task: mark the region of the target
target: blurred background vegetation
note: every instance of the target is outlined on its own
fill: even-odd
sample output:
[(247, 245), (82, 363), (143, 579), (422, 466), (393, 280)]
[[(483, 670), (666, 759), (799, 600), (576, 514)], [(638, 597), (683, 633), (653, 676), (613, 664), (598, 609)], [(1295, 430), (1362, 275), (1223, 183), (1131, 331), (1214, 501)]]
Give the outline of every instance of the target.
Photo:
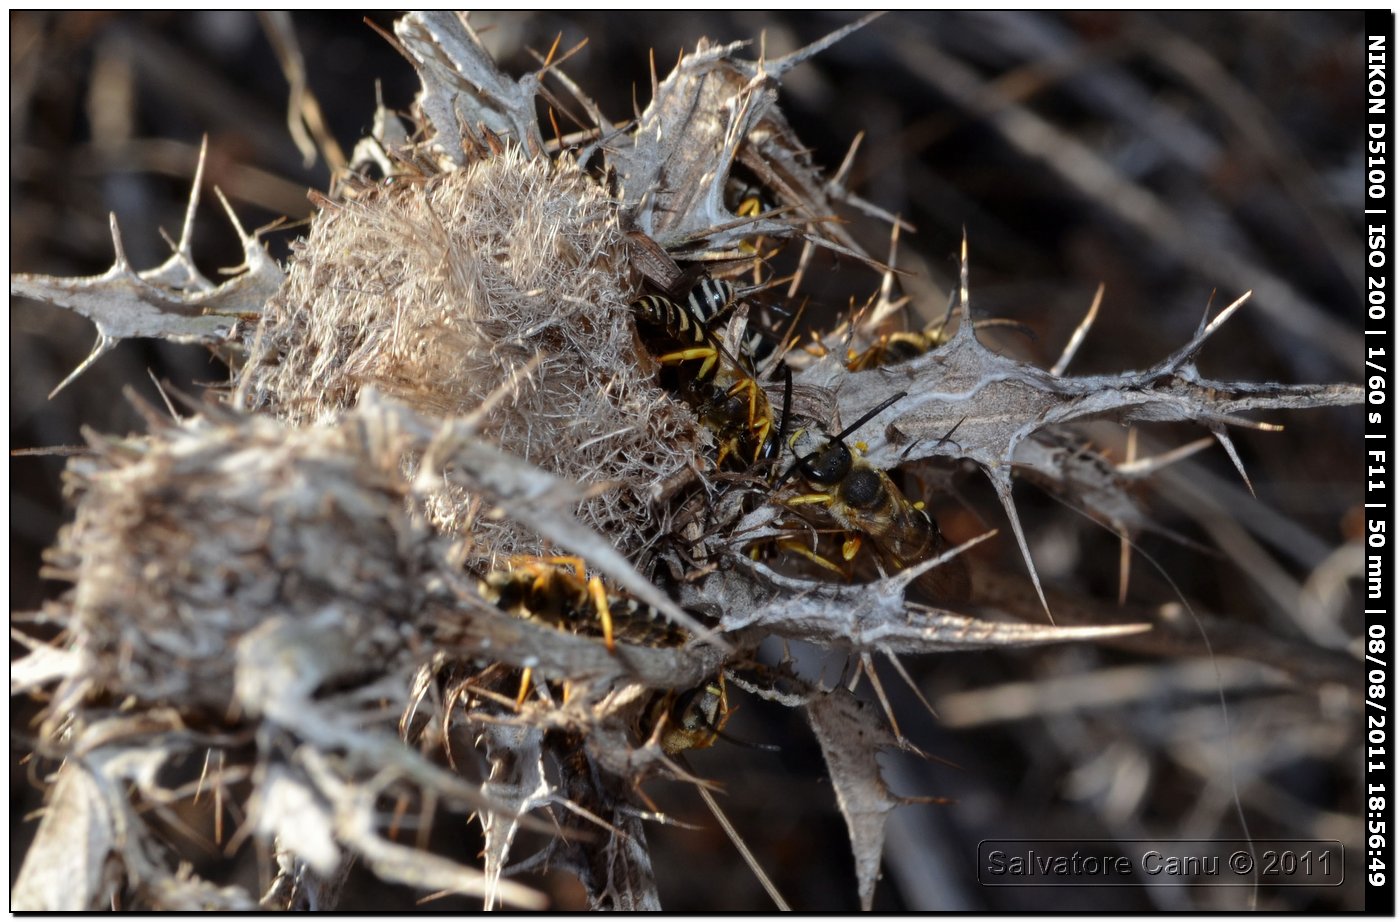
[[(1103, 282), (1105, 303), (1071, 374), (1145, 368), (1188, 340), (1213, 296), (1216, 310), (1251, 287), (1257, 295), (1207, 346), (1200, 365), (1207, 378), (1294, 382), (1358, 381), (1362, 308), (1363, 24), (1361, 13), (1091, 14), (936, 13), (886, 16), (789, 74), (780, 104), (816, 161), (834, 170), (862, 131), (849, 187), (916, 226), (899, 255), (922, 319), (943, 311), (963, 230), (970, 239), (974, 312), (1023, 322), (1035, 339), (1008, 332), (993, 341), (1042, 366), (1052, 364)], [(1233, 838), (1242, 835), (1236, 793), (1253, 837), (1335, 838), (1359, 847), (1359, 663), (1348, 680), (1349, 645), (1361, 630), (1347, 546), (1360, 536), (1360, 408), (1293, 413), (1280, 434), (1241, 430), (1233, 435), (1258, 495), (1252, 500), (1217, 447), (1142, 497), (1159, 522), (1221, 551), (1212, 555), (1148, 536), (1142, 544), (1197, 608), (1277, 636), (1280, 647), (1253, 663), (1075, 647), (923, 658), (908, 665), (941, 718), (930, 717), (891, 671), (885, 678), (906, 735), (948, 764), (890, 756), (885, 762), (897, 793), (951, 797), (953, 805), (905, 807), (892, 821), (877, 909), (1246, 909), (1251, 894), (1231, 889), (990, 890), (975, 882), (974, 849), (981, 838)], [(280, 259), (311, 209), (305, 190), (328, 187), (325, 163), (305, 164), (287, 128), (288, 84), (263, 18), (251, 13), (11, 13), (11, 271), (95, 275), (112, 264), (108, 213), (117, 215), (132, 264), (148, 269), (170, 252), (158, 229), (178, 238), (201, 137), (210, 147), (194, 253), (206, 275), (241, 262), (240, 248), (208, 187), (222, 188), (247, 229), (290, 218), (265, 239)], [(692, 757), (697, 773), (723, 784), (725, 807), (790, 903), (808, 911), (857, 907), (849, 843), (811, 735), (791, 713), (738, 695), (732, 735), (781, 746), (775, 754), (726, 743)], [(650, 97), (649, 53), (660, 75), (699, 38), (756, 41), (775, 57), (850, 21), (850, 15), (756, 13), (475, 15), (471, 20), (508, 74), (536, 68), (530, 53), (589, 41), (564, 68), (617, 121)], [(153, 376), (192, 393), (227, 374), (202, 348), (128, 341), (50, 401), (44, 398), (89, 351), (95, 332), (83, 318), (18, 300), (11, 303), (11, 448), (80, 445), (80, 426), (118, 433), (143, 431), (122, 387), (158, 402)], [(406, 111), (418, 86), (412, 69), (368, 23), (390, 30), (393, 14), (297, 13), (291, 20), (309, 86), (344, 151), (369, 130), (376, 100)], [(650, 828), (663, 905), (678, 910), (764, 908), (767, 899), (690, 790), (657, 785), (652, 796), (687, 827)], [(1110, 600), (1117, 594), (1119, 545), (1112, 534), (1023, 485), (1016, 494), (1043, 579), (1064, 589)], [(69, 513), (61, 501), (61, 457), (11, 459), (11, 609), (32, 610), (65, 587), (37, 579), (41, 554)], [(982, 482), (935, 502), (944, 531), (959, 541), (1001, 522)], [(1360, 875), (1352, 864), (1340, 889), (1262, 889), (1261, 909), (1358, 909)], [(11, 773), (12, 882), (42, 794), (22, 767)], [(182, 839), (201, 873), (257, 885), (249, 847), (227, 860), (210, 840)], [(833, 311), (853, 292), (838, 264), (817, 260), (806, 287)], [(347, 890), (343, 908), (406, 908), (416, 896), (365, 881)], [(1130, 598), (1154, 605), (1177, 601), (1172, 585), (1136, 556)], [(438, 826), (435, 843), (470, 857), (480, 846), (475, 830)], [(852, 231), (876, 256), (887, 252), (887, 228), (851, 213)], [(24, 755), (29, 705), (14, 702), (11, 761)], [(1147, 433), (1159, 449), (1196, 439), (1199, 430), (1158, 426)], [(562, 906), (578, 901), (576, 884), (555, 873), (543, 881)], [(987, 552), (1024, 571), (1007, 533)], [(1232, 744), (1223, 745), (1222, 687), (1231, 710)], [(210, 826), (202, 807), (186, 819), (203, 836)], [(471, 900), (441, 899), (428, 908), (471, 908)], [(1121, 461), (1123, 444), (1098, 444)]]

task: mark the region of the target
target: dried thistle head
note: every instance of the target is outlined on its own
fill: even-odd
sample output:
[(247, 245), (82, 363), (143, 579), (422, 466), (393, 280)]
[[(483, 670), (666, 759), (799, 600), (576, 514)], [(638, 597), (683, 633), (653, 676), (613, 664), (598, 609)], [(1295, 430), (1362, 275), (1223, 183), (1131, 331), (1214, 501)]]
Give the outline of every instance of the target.
[[(149, 708), (173, 707), (204, 720), (221, 720), (251, 702), (239, 702), (234, 686), (238, 647), (274, 613), (291, 621), (313, 619), (332, 606), (343, 652), (358, 645), (356, 656), (344, 656), (345, 665), (375, 661), (403, 642), (397, 635), (412, 606), (410, 522), (402, 482), (358, 443), (352, 428), (288, 429), (267, 418), (252, 417), (240, 425), (203, 422), (161, 426), (151, 438), (119, 440), (93, 436), (93, 455), (74, 462), (65, 479), (79, 511), (50, 556), (54, 573), (74, 583), (68, 625), (80, 664), (61, 696), (129, 699)], [(359, 536), (353, 547), (339, 547), (346, 530)]]
[[(251, 778), (249, 834), (275, 846), (279, 867), (265, 906), (332, 905), (350, 860), (424, 891), (451, 890), (532, 905), (507, 872), (544, 865), (573, 871), (595, 907), (654, 908), (666, 874), (646, 843), (652, 779), (693, 779), (676, 750), (712, 738), (727, 714), (711, 687), (801, 710), (813, 729), (849, 831), (861, 905), (872, 905), (889, 814), (907, 800), (888, 786), (876, 751), (914, 748), (895, 726), (872, 657), (903, 654), (1108, 638), (1121, 642), (1160, 613), (1025, 586), (1037, 556), (1011, 495), (1012, 475), (1027, 476), (1128, 539), (1153, 524), (1128, 487), (1141, 470), (1083, 446), (1088, 426), (1178, 420), (1200, 423), (1239, 461), (1226, 433), (1245, 410), (1354, 403), (1356, 388), (1249, 385), (1204, 379), (1195, 360), (1220, 318), (1140, 374), (1064, 375), (1073, 347), (1049, 370), (988, 349), (971, 310), (965, 252), (950, 322), (900, 363), (886, 338), (905, 307), (898, 274), (870, 257), (836, 213), (879, 214), (845, 189), (846, 168), (825, 175), (776, 105), (780, 77), (839, 34), (782, 59), (747, 60), (743, 48), (702, 43), (662, 80), (636, 126), (613, 124), (566, 77), (547, 85), (559, 61), (514, 80), (495, 67), (468, 22), (442, 14), (412, 14), (395, 31), (423, 81), (410, 134), (386, 111), (363, 148), (389, 181), (349, 177), (327, 197), (284, 274), (240, 228), (250, 271), (218, 287), (199, 278), (187, 258), (188, 226), (171, 264), (139, 277), (120, 250), (111, 277), (48, 286), (57, 301), (97, 311), (104, 340), (156, 330), (247, 351), (233, 391), (253, 414), (178, 427), (126, 447), (100, 440), (96, 460), (77, 468), (79, 516), (55, 559), (77, 586), (53, 617), (72, 632), (74, 657), (41, 644), (23, 666), (21, 690), (62, 680), (46, 729), (49, 752), (82, 754), (60, 772), (61, 803), (91, 805), (132, 882), (160, 895), (155, 905), (249, 904), (246, 893), (217, 893), (150, 858), (158, 838), (133, 810), (178, 799), (155, 770), (204, 746), (227, 762), (215, 785)], [(776, 376), (758, 384), (779, 434), (773, 469), (724, 467), (713, 426), (677, 388), (660, 387), (649, 342), (639, 342), (628, 302), (643, 291), (680, 300), (697, 272), (773, 281), (758, 241), (791, 243), (785, 257), (800, 268), (824, 251), (843, 258), (853, 287), (877, 293), (833, 328), (805, 320), (810, 343), (787, 357), (795, 383), (791, 405)], [(977, 470), (992, 483), (1022, 561), (1014, 573), (982, 566), (970, 599), (924, 588), (956, 552), (907, 541), (920, 560), (859, 559), (838, 577), (798, 547), (833, 563), (874, 520), (839, 513), (810, 481), (806, 516), (794, 512), (799, 483), (781, 472), (874, 407), (882, 410), (850, 443), (885, 498), (932, 471)], [(400, 816), (431, 824), (436, 803), (476, 811), (483, 832), (481, 872), (393, 842)], [(514, 554), (535, 555), (515, 572), (542, 575), (562, 551), (583, 558), (550, 612), (508, 611), (491, 592)], [(792, 662), (761, 655), (765, 639), (797, 640), (848, 658), (871, 682), (890, 720)], [(642, 603), (667, 625), (665, 645), (601, 642), (601, 618)], [(544, 141), (537, 98), (561, 110), (560, 93), (596, 123), (560, 144)], [(21, 875), (27, 901), (38, 904), (35, 867), (64, 850), (64, 831), (51, 822)], [(735, 169), (759, 186), (759, 215), (728, 200)], [(212, 739), (183, 734), (186, 716), (229, 720)], [(724, 330), (728, 350), (743, 353), (743, 315), (754, 298)], [(541, 815), (564, 835), (516, 834)], [(696, 718), (674, 704), (697, 696), (711, 705)], [(134, 702), (133, 715), (112, 714), (107, 693)], [(135, 783), (133, 798), (111, 794), (111, 780)], [(1045, 627), (1043, 608), (1077, 627)], [(699, 722), (691, 738), (672, 732), (688, 718)], [(102, 903), (96, 883), (79, 896)]]
[[(264, 317), (244, 382), (256, 405), (265, 404), (280, 418), (299, 424), (336, 418), (369, 387), (439, 417), (472, 414), (482, 438), (569, 481), (598, 491), (576, 510), (580, 519), (633, 553), (657, 538), (649, 497), (694, 457), (701, 439), (690, 413), (659, 389), (639, 353), (628, 304), (637, 291), (614, 201), (568, 158), (529, 158), (514, 145), (457, 171), (406, 178), (327, 206), (290, 264), (286, 283)], [(539, 538), (483, 517), (480, 504), (451, 489), (428, 502), (434, 525), (448, 533), (470, 537), (474, 560), (543, 552)]]

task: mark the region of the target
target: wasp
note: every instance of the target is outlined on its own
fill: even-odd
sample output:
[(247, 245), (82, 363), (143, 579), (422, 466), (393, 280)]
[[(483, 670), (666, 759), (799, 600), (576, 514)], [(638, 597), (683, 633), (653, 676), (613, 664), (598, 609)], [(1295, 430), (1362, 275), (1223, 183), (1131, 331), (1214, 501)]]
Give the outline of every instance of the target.
[[(721, 321), (729, 315), (738, 302), (734, 285), (729, 281), (704, 278), (692, 288), (683, 306), (664, 297), (646, 296), (633, 303), (635, 308), (646, 321), (663, 329), (674, 338), (683, 342), (703, 343), (708, 339), (718, 340)], [(747, 368), (753, 369), (775, 350), (774, 343), (761, 330), (751, 330), (740, 340), (739, 357)]]
[[(810, 491), (784, 500), (786, 506), (820, 505), (845, 533), (840, 555), (847, 563), (853, 560), (868, 537), (880, 557), (898, 570), (932, 557), (946, 547), (946, 541), (922, 501), (911, 502), (885, 471), (873, 466), (862, 457), (863, 444), (848, 446), (844, 439), (904, 395), (898, 393), (835, 436), (824, 435), (811, 427), (798, 428), (787, 442), (795, 459), (793, 465), (779, 482), (779, 487), (795, 472)], [(957, 565), (937, 567), (936, 592), (942, 596), (966, 595), (966, 576)], [(787, 547), (796, 550), (828, 569), (840, 569), (813, 552), (786, 542)]]
[(658, 697), (648, 710), (648, 724), (661, 727), (659, 743), (665, 753), (673, 756), (690, 749), (709, 748), (721, 734), (732, 713), (723, 676), (720, 674), (701, 685), (682, 692), (673, 691)]
[[(756, 180), (747, 179), (732, 171), (725, 184), (724, 197), (725, 207), (739, 218), (757, 219), (774, 208), (772, 197), (768, 193)], [(746, 256), (758, 256), (766, 239), (763, 235), (742, 240), (739, 245), (739, 252)]]
[(586, 578), (582, 559), (568, 557), (553, 558), (524, 558), (514, 561), (511, 568), (489, 572), (479, 583), (478, 590), (482, 597), (509, 614), (575, 633), (600, 632), (608, 651), (614, 651), (616, 639), (643, 646), (680, 646), (688, 639), (688, 634), (653, 607), (638, 600), (608, 592), (599, 577)]
[[(693, 286), (683, 306), (664, 296), (645, 296), (633, 302), (632, 307), (641, 319), (665, 332), (671, 339), (703, 350), (715, 338), (713, 331), (718, 317), (736, 302), (736, 294), (733, 286), (729, 281), (704, 278)], [(700, 374), (705, 375), (719, 358), (719, 351), (710, 350), (703, 355), (707, 363)], [(664, 362), (673, 356), (663, 356), (659, 359)], [(701, 357), (697, 354), (686, 358)]]
[(742, 177), (731, 174), (726, 183), (724, 195), (726, 207), (738, 217), (756, 217), (772, 208), (771, 199), (763, 188), (755, 182), (747, 181)]
[(900, 331), (881, 335), (878, 340), (859, 353), (852, 349), (847, 352), (847, 368), (851, 371), (857, 371), (904, 362), (934, 350), (952, 338), (941, 321), (916, 331)]
[(631, 304), (639, 322), (654, 330), (675, 347), (658, 355), (656, 360), (664, 366), (680, 367), (691, 362), (689, 374), (680, 378), (673, 387), (719, 439), (719, 464), (732, 455), (754, 463), (777, 454), (777, 445), (773, 437), (774, 415), (765, 391), (749, 369), (726, 350), (715, 331), (717, 317), (734, 303), (734, 288), (728, 281), (704, 279), (692, 288), (684, 304), (662, 296), (644, 296)]
[[(485, 599), (511, 615), (577, 633), (601, 632), (606, 646), (612, 651), (615, 639), (650, 647), (681, 646), (690, 635), (649, 605), (630, 598), (609, 594), (598, 577), (584, 579), (582, 561), (574, 557), (521, 558), (508, 569), (491, 571), (480, 581), (479, 592)], [(686, 691), (672, 691), (658, 697), (649, 708), (649, 724), (662, 726), (658, 742), (668, 755), (712, 746), (727, 722), (731, 711), (722, 674)], [(520, 701), (524, 700), (529, 683), (529, 669), (522, 676)]]
[[(947, 343), (953, 337), (947, 322), (949, 318), (945, 315), (919, 330), (891, 332), (882, 335), (863, 351), (848, 350), (846, 364), (849, 371), (858, 371), (905, 362), (934, 350)], [(996, 326), (1011, 327), (1034, 338), (1028, 327), (1016, 321), (1002, 318), (990, 318), (974, 322), (975, 330)]]

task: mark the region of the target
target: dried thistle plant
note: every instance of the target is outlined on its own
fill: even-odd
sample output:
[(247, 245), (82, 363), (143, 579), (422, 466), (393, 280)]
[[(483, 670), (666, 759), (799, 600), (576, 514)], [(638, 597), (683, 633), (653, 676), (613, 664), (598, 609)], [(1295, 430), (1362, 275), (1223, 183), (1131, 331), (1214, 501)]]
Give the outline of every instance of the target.
[[(777, 105), (782, 76), (866, 23), (854, 23), (799, 51), (771, 59), (707, 41), (681, 58), (634, 121), (615, 123), (549, 59), (517, 80), (500, 71), (465, 18), (420, 12), (398, 20), (394, 36), (422, 82), (409, 126), (384, 110), (284, 267), (238, 224), (245, 271), (217, 286), (198, 272), (189, 253), (198, 178), (181, 241), (160, 269), (136, 272), (113, 222), (114, 268), (97, 279), (12, 276), (12, 291), (82, 312), (100, 329), (94, 359), (127, 337), (205, 342), (236, 369), (219, 405), (192, 402), (174, 422), (147, 407), (148, 435), (123, 439), (92, 433), (65, 481), (77, 513), (49, 558), (50, 575), (74, 586), (31, 620), (63, 630), (53, 642), (29, 635), (11, 687), (47, 696), (35, 753), (58, 760), (48, 809), (16, 883), (17, 905), (331, 908), (355, 863), (421, 892), (477, 893), (489, 905), (543, 906), (543, 894), (509, 878), (541, 867), (572, 871), (593, 908), (659, 908), (658, 878), (685, 871), (654, 862), (647, 835), (655, 780), (688, 781), (715, 804), (667, 734), (683, 699), (726, 679), (731, 692), (800, 711), (813, 731), (849, 834), (860, 905), (872, 908), (890, 814), (913, 799), (891, 792), (876, 752), (920, 752), (898, 727), (873, 661), (878, 653), (904, 673), (898, 655), (1086, 641), (1196, 643), (1150, 606), (1126, 607), (1042, 584), (1011, 482), (1022, 475), (1129, 541), (1156, 526), (1132, 487), (1185, 453), (1118, 465), (1092, 447), (1091, 424), (1197, 423), (1244, 472), (1228, 427), (1257, 426), (1244, 412), (1357, 404), (1358, 387), (1213, 381), (1197, 371), (1197, 356), (1248, 297), (1237, 299), (1141, 373), (1067, 375), (1080, 335), (1048, 370), (985, 346), (974, 322), (966, 240), (948, 315), (918, 357), (866, 369), (853, 359), (888, 342), (889, 323), (905, 309), (896, 218), (888, 251), (872, 255), (834, 215), (853, 209), (874, 225), (886, 218), (817, 166)], [(723, 469), (715, 427), (667, 386), (630, 305), (645, 292), (682, 293), (698, 267), (765, 278), (764, 243), (798, 255), (788, 304), (812, 261), (834, 254), (871, 296), (864, 306), (786, 353), (792, 388), (771, 375), (760, 383), (784, 439), (802, 426), (830, 434), (882, 406), (859, 432), (861, 463), (884, 474), (981, 472), (999, 500), (1023, 571), (1004, 573), (967, 552), (986, 537), (841, 579), (784, 548), (812, 537), (794, 524), (782, 474), (801, 454), (780, 439), (773, 471)], [(604, 641), (597, 623), (560, 627), (512, 615), (490, 591), (490, 574), (554, 555), (576, 556), (607, 593), (646, 604), (683, 642)], [(250, 838), (270, 853), (260, 889), (215, 885), (176, 860), (166, 831), (191, 796), (212, 794), (242, 814), (234, 844)], [(881, 701), (874, 707), (771, 647), (774, 640), (847, 656)], [(431, 853), (426, 834), (455, 811), (479, 817), (484, 846), (480, 869)], [(593, 120), (566, 140), (539, 123), (538, 100)], [(741, 170), (774, 206), (741, 216), (726, 193)], [(1208, 621), (1221, 652), (1245, 657), (1259, 637)], [(930, 596), (925, 581), (967, 567), (967, 592)], [(743, 312), (724, 331), (730, 353), (742, 352)]]

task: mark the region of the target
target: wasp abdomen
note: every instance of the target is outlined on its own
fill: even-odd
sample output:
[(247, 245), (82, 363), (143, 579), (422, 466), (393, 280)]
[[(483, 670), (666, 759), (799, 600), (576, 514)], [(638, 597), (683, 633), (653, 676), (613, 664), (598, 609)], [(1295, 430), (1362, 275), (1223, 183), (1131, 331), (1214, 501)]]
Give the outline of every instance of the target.
[(681, 342), (703, 343), (709, 338), (704, 324), (689, 311), (665, 297), (657, 296), (645, 296), (633, 302), (632, 308), (643, 321), (661, 329), (671, 338)]

